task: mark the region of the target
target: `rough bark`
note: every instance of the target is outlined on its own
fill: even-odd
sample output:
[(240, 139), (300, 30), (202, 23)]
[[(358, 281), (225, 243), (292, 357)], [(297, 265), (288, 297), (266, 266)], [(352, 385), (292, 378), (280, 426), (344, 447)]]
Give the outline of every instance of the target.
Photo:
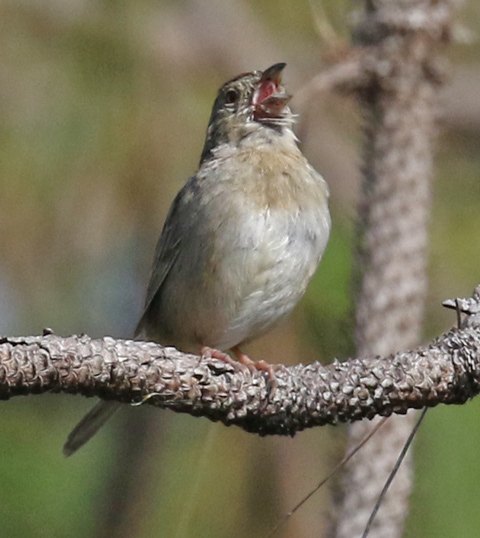
[(64, 338), (54, 335), (0, 338), (0, 399), (50, 392), (61, 392), (114, 399), (127, 403), (139, 402), (207, 418), (263, 435), (290, 435), (309, 427), (405, 413), (410, 409), (443, 404), (461, 404), (480, 392), (480, 286), (471, 300), (459, 304), (467, 315), (461, 328), (453, 329), (427, 346), (385, 357), (357, 358), (324, 366), (318, 363), (278, 368), (276, 375), (278, 385), (273, 391), (269, 391), (269, 381), (264, 372), (253, 372), (239, 364), (235, 366), (213, 359), (187, 354), (152, 343), (105, 338), (94, 340), (84, 335)]
[[(433, 156), (432, 142), (435, 131), (437, 96), (442, 81), (439, 53), (449, 34), (451, 2), (426, 0), (378, 0), (366, 3), (365, 16), (354, 32), (360, 56), (359, 80), (364, 81), (357, 92), (364, 115), (364, 142), (363, 187), (359, 206), (358, 229), (356, 320), (356, 353), (361, 357), (376, 353), (383, 355), (415, 345), (420, 339), (427, 282), (426, 274), (430, 196)], [(414, 413), (402, 418), (396, 417), (369, 442), (346, 470), (331, 534), (337, 538), (361, 536), (373, 507), (415, 420)], [(411, 486), (411, 459), (407, 458), (396, 477), (370, 532), (370, 538), (389, 536), (393, 538), (402, 536)], [(372, 424), (361, 423), (350, 427), (348, 449), (352, 449), (367, 433)]]

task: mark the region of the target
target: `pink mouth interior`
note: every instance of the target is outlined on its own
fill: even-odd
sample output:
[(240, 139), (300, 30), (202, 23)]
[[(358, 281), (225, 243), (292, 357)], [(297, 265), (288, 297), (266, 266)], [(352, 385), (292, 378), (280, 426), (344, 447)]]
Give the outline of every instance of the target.
[(260, 104), (266, 99), (275, 93), (277, 89), (276, 83), (270, 80), (268, 80), (261, 83), (255, 95), (254, 100), (254, 105)]

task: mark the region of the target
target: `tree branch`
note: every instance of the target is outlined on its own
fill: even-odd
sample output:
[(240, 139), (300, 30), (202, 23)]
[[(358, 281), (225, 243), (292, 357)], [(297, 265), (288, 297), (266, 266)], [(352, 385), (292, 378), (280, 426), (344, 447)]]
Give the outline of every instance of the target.
[(404, 414), (411, 408), (431, 407), (441, 404), (462, 404), (480, 392), (480, 285), (471, 299), (458, 301), (459, 308), (467, 314), (461, 328), (453, 329), (427, 346), (385, 357), (356, 358), (343, 363), (335, 362), (326, 366), (317, 363), (287, 367), (280, 366), (277, 373), (278, 387), (269, 394), (267, 381), (261, 372), (252, 373), (242, 365), (233, 366), (214, 359), (198, 357), (152, 343), (106, 338), (94, 340), (85, 335), (62, 338), (48, 332), (42, 336), (0, 338), (0, 399), (8, 399), (14, 396), (54, 392), (97, 396), (129, 403), (143, 402), (178, 412), (201, 416), (263, 435), (291, 435), (308, 427), (354, 421), (379, 415)]
[[(428, 224), (429, 220), (438, 95), (445, 77), (443, 53), (450, 36), (452, 0), (376, 0), (365, 2), (365, 10), (352, 31), (353, 53), (360, 63), (358, 81), (340, 80), (339, 89), (352, 89), (357, 97), (364, 120), (362, 127), (363, 143), (362, 187), (358, 207), (354, 286), (355, 290), (355, 339), (357, 356), (386, 355), (399, 349), (414, 348), (420, 339), (427, 287)], [(404, 417), (395, 417), (362, 450), (346, 467), (335, 496), (334, 516), (328, 534), (332, 538), (348, 538), (362, 535), (377, 500), (415, 421), (414, 413)], [(400, 538), (403, 534), (412, 484), (412, 458), (407, 456), (382, 504), (382, 508), (369, 532), (370, 538)], [(351, 451), (371, 429), (371, 423), (354, 423), (348, 431), (347, 451)], [(422, 384), (421, 370), (417, 370), (417, 381)]]

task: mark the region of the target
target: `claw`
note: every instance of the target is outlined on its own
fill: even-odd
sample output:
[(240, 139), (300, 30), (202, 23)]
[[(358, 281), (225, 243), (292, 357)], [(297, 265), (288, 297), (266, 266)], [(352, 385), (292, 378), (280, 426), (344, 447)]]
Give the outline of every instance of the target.
[(202, 357), (209, 358), (215, 358), (233, 367), (237, 372), (239, 363), (247, 367), (251, 373), (262, 371), (266, 372), (268, 377), (268, 394), (271, 395), (278, 386), (275, 370), (276, 366), (269, 363), (263, 360), (257, 361), (253, 361), (249, 356), (244, 353), (236, 346), (231, 349), (238, 361), (236, 361), (228, 354), (220, 350), (206, 346), (201, 347)]
[(233, 359), (226, 353), (220, 350), (206, 346), (202, 346), (201, 351), (202, 357), (207, 358), (212, 358), (217, 359), (233, 367), (238, 372), (238, 362)]
[(268, 376), (268, 392), (270, 396), (278, 386), (277, 379), (275, 373), (275, 366), (263, 360), (257, 361), (253, 361), (249, 356), (244, 353), (236, 346), (231, 350), (237, 358), (240, 363), (246, 366), (252, 373), (256, 371), (263, 371), (267, 372)]

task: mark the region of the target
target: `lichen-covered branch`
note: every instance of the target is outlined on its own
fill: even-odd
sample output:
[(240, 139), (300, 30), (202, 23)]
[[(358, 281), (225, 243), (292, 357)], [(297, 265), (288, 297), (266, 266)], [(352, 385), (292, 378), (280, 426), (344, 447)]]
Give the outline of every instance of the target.
[(267, 380), (261, 372), (251, 372), (240, 364), (236, 367), (214, 359), (198, 357), (152, 343), (106, 338), (94, 340), (86, 336), (61, 337), (51, 334), (40, 336), (1, 338), (0, 343), (0, 399), (49, 392), (61, 392), (114, 399), (128, 403), (139, 402), (211, 419), (261, 434), (292, 435), (296, 432), (309, 427), (370, 418), (378, 415), (405, 414), (409, 409), (443, 404), (461, 404), (480, 392), (480, 286), (470, 302), (459, 303), (468, 312), (461, 328), (452, 330), (427, 346), (385, 357), (353, 359), (324, 366), (318, 363), (288, 367), (280, 366), (276, 374), (278, 386), (270, 392)]

